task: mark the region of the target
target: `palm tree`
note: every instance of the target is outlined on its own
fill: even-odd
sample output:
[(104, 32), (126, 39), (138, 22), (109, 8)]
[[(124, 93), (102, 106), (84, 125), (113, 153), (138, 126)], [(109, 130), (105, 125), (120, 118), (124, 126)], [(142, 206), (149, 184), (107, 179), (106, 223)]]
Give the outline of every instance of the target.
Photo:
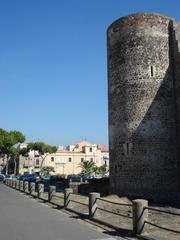
[(95, 163), (91, 160), (92, 161), (83, 161), (81, 164), (82, 169), (81, 174), (83, 176), (88, 175), (92, 175), (93, 174), (96, 167)]

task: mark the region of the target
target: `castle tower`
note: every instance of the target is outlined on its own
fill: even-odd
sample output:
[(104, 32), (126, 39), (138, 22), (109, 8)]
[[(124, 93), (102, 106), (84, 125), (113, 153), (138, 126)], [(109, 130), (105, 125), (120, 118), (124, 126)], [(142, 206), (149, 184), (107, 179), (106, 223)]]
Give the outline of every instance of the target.
[(180, 41), (180, 24), (168, 17), (157, 14), (143, 13), (130, 15), (119, 19), (110, 25), (107, 32), (108, 44), (108, 80), (109, 114), (109, 136), (110, 158), (110, 184), (111, 192), (130, 197), (142, 197), (157, 201), (169, 201), (176, 200), (178, 195), (179, 189), (179, 150), (180, 118), (180, 56), (178, 48), (178, 37)]

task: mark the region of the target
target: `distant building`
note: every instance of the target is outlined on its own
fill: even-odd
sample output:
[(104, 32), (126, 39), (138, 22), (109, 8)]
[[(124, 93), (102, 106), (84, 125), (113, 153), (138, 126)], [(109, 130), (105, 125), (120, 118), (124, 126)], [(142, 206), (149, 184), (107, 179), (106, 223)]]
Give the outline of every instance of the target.
[[(40, 166), (42, 161), (42, 157), (39, 155), (38, 151), (31, 150), (24, 156), (20, 155), (19, 158), (19, 174), (29, 173), (38, 172), (40, 171)], [(27, 144), (25, 143), (23, 143), (18, 146), (22, 149), (27, 147)]]
[(52, 154), (47, 154), (40, 156), (37, 151), (30, 151), (28, 155), (24, 157), (20, 155), (19, 164), (19, 173), (22, 174), (25, 172), (39, 172), (42, 167), (49, 166), (53, 166), (55, 171), (54, 174), (66, 175), (73, 174), (79, 174), (81, 171), (81, 163), (84, 161), (88, 161), (92, 160), (98, 167), (104, 165), (109, 169), (109, 153), (107, 149), (106, 149), (104, 145), (93, 144), (87, 141), (82, 141), (78, 143), (70, 145), (65, 148), (63, 146), (59, 146), (57, 152)]
[(0, 157), (0, 173), (4, 172), (5, 170), (5, 169), (7, 162), (7, 158), (5, 157)]

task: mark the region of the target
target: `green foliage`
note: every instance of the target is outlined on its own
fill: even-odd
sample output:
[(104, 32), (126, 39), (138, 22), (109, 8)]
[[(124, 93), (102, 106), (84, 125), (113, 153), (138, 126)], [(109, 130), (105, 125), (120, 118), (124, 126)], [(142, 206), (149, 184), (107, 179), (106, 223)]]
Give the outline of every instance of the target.
[(85, 161), (81, 163), (82, 170), (81, 173), (82, 176), (91, 175), (98, 175), (105, 176), (107, 172), (106, 167), (106, 165), (103, 165), (99, 167), (91, 160), (92, 161)]
[(28, 153), (28, 149), (26, 148), (22, 148), (20, 149), (19, 150), (19, 155), (26, 156)]
[(82, 176), (89, 175), (93, 175), (94, 171), (95, 171), (96, 167), (95, 163), (91, 160), (92, 161), (83, 161), (81, 164), (82, 169), (81, 174)]
[[(9, 132), (1, 128), (0, 131), (0, 153), (1, 157), (6, 156), (7, 156), (7, 161), (8, 161), (6, 165), (6, 173), (10, 172), (9, 173), (14, 171), (14, 167), (17, 159), (17, 157), (19, 154), (19, 149), (17, 148), (17, 144), (25, 141), (25, 137), (21, 132), (17, 131), (9, 131)], [(10, 158), (11, 159), (10, 164), (9, 163)]]
[(105, 164), (99, 167), (98, 168), (98, 173), (96, 174), (103, 176), (105, 176), (107, 173), (108, 172)]
[(21, 132), (15, 131), (11, 131), (9, 132), (3, 129), (0, 129), (0, 154), (3, 155), (13, 156), (17, 154), (17, 148), (15, 146), (16, 144), (21, 143), (25, 141), (25, 137)]
[(46, 153), (53, 153), (57, 151), (57, 147), (56, 146), (52, 146), (44, 143), (42, 142), (31, 142), (29, 143), (28, 144), (27, 148), (28, 152), (30, 150), (34, 150), (39, 152), (39, 154), (44, 155)]
[(51, 172), (55, 172), (54, 167), (50, 166), (45, 166), (44, 168), (43, 166), (40, 172), (42, 176), (49, 176)]

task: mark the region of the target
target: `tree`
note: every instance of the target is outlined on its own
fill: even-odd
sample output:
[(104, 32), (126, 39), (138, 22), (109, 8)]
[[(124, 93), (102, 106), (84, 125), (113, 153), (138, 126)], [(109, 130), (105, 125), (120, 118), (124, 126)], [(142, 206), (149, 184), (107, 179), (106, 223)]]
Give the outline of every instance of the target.
[(17, 131), (9, 131), (9, 132), (1, 128), (0, 131), (0, 154), (3, 159), (6, 155), (6, 169), (5, 171), (7, 175), (9, 172), (9, 164), (11, 159), (11, 163), (13, 162), (15, 163), (10, 165), (12, 166), (11, 172), (16, 172), (17, 167), (18, 151), (19, 151), (17, 147), (18, 144), (23, 142), (25, 141), (25, 137), (21, 132)]
[(41, 172), (40, 170), (41, 175), (45, 176), (49, 176), (51, 172), (55, 172), (54, 167), (50, 166), (44, 166), (43, 168), (42, 166)]
[(107, 171), (108, 172), (105, 164), (99, 167), (91, 160), (92, 161), (85, 161), (81, 163), (82, 170), (80, 174), (83, 176), (90, 175), (101, 175), (102, 177), (106, 175)]
[(47, 155), (53, 153), (57, 151), (57, 147), (56, 146), (52, 146), (43, 142), (30, 142), (29, 144), (28, 142), (27, 148), (27, 152), (29, 152), (31, 150), (38, 151), (39, 154), (42, 159), (40, 167), (41, 170), (45, 159)]
[(89, 175), (93, 175), (94, 171), (95, 171), (96, 167), (95, 163), (91, 160), (92, 161), (83, 161), (81, 164), (82, 169), (81, 174), (83, 176)]
[(97, 174), (101, 175), (103, 177), (107, 174), (108, 170), (107, 172), (107, 168), (105, 164), (99, 167), (98, 168)]

